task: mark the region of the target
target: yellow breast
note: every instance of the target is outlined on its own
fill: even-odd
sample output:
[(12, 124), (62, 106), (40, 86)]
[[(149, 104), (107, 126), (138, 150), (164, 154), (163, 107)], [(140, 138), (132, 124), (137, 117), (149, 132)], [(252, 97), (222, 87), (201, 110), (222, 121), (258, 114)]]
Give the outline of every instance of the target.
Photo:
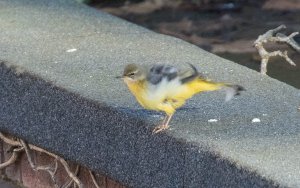
[(185, 104), (185, 101), (190, 98), (197, 93), (205, 91), (210, 91), (215, 90), (220, 88), (220, 85), (215, 83), (199, 79), (195, 79), (195, 80), (183, 85), (178, 82), (166, 82), (164, 85), (162, 82), (161, 86), (155, 88), (155, 90), (151, 90), (151, 87), (148, 87), (146, 80), (138, 81), (134, 81), (124, 80), (130, 90), (137, 100), (144, 108), (154, 110), (167, 112), (165, 113), (170, 114), (174, 114), (175, 110)]
[(147, 86), (146, 87), (146, 82), (144, 81), (132, 81), (124, 80), (132, 94), (133, 94), (139, 103), (145, 108), (147, 108), (147, 100), (145, 98), (145, 92), (146, 92), (145, 90)]
[(159, 111), (163, 111), (167, 113), (168, 114), (173, 114), (175, 110), (170, 104), (166, 104), (163, 102), (165, 98), (166, 94), (165, 93), (155, 92), (151, 91), (148, 87), (147, 83), (145, 80), (132, 82), (133, 81), (128, 81), (124, 80), (127, 85), (129, 89), (141, 106), (142, 106), (146, 109), (154, 110)]

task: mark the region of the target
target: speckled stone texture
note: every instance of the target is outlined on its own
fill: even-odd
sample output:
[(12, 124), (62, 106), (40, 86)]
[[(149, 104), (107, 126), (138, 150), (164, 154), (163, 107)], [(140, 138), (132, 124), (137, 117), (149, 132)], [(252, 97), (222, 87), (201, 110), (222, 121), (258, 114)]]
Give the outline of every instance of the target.
[[(24, 138), (29, 142), (54, 152), (68, 159), (110, 176), (130, 187), (152, 188), (197, 187), (300, 187), (300, 113), (296, 111), (300, 101), (300, 93), (297, 89), (211, 54), (183, 41), (153, 32), (70, 0), (0, 0), (0, 59), (5, 62), (0, 65), (0, 130)], [(187, 63), (193, 63), (208, 77), (214, 80), (230, 82), (244, 86), (248, 90), (240, 96), (228, 102), (224, 102), (224, 92), (215, 92), (200, 94), (188, 101), (186, 105), (176, 113), (171, 123), (171, 130), (152, 136), (151, 131), (161, 120), (162, 114), (145, 110), (139, 106), (122, 82), (113, 77), (121, 74), (125, 65), (129, 63), (152, 64), (157, 62), (173, 64), (180, 67), (187, 67)], [(262, 122), (252, 123), (252, 118), (259, 118)], [(217, 119), (217, 122), (208, 122), (209, 119)]]

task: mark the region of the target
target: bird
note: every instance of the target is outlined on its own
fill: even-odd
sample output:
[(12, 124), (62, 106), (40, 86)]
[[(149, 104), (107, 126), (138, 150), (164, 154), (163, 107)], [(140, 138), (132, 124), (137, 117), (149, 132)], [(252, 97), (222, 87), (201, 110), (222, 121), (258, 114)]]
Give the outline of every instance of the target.
[(135, 97), (139, 104), (145, 109), (163, 112), (165, 113), (165, 117), (161, 123), (153, 129), (152, 133), (158, 133), (169, 128), (169, 123), (176, 110), (184, 105), (188, 99), (199, 93), (224, 89), (226, 93), (225, 101), (228, 101), (235, 96), (240, 94), (241, 91), (245, 90), (242, 86), (218, 82), (214, 82), (206, 78), (200, 73), (194, 65), (188, 63), (190, 69), (186, 70), (181, 70), (174, 66), (169, 64), (157, 64), (147, 67), (143, 65), (133, 64), (129, 64), (125, 66), (122, 76), (118, 76), (115, 78), (122, 78), (130, 91)]

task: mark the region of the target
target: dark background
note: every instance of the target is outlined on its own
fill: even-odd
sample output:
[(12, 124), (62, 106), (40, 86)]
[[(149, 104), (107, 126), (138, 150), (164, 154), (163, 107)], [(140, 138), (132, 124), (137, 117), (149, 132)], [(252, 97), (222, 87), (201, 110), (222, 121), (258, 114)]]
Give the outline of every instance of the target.
[[(256, 50), (253, 46), (253, 42), (260, 35), (271, 29), (275, 28), (282, 24), (288, 26), (282, 33), (289, 34), (293, 32), (300, 31), (300, 0), (242, 0), (238, 1), (218, 0), (130, 0), (126, 1), (122, 0), (90, 0), (88, 4), (101, 10), (120, 17), (132, 22), (150, 29), (156, 32), (174, 36), (194, 44), (210, 52), (250, 68), (258, 71), (260, 67), (260, 58)], [(300, 72), (299, 53), (291, 49), (285, 44), (280, 44), (268, 43), (266, 48), (271, 51), (280, 49), (288, 51), (289, 56), (298, 66), (294, 67), (287, 63), (283, 58), (275, 57), (270, 60), (267, 74), (272, 77), (287, 83), (295, 87), (300, 88)], [(299, 44), (300, 38), (300, 34), (294, 38)]]

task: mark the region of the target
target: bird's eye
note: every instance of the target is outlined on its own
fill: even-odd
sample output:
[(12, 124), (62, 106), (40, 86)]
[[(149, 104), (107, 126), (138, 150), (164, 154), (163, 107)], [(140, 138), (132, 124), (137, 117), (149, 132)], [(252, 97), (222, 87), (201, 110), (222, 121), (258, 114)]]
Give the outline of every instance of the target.
[(129, 77), (132, 77), (136, 74), (133, 72), (128, 74)]

